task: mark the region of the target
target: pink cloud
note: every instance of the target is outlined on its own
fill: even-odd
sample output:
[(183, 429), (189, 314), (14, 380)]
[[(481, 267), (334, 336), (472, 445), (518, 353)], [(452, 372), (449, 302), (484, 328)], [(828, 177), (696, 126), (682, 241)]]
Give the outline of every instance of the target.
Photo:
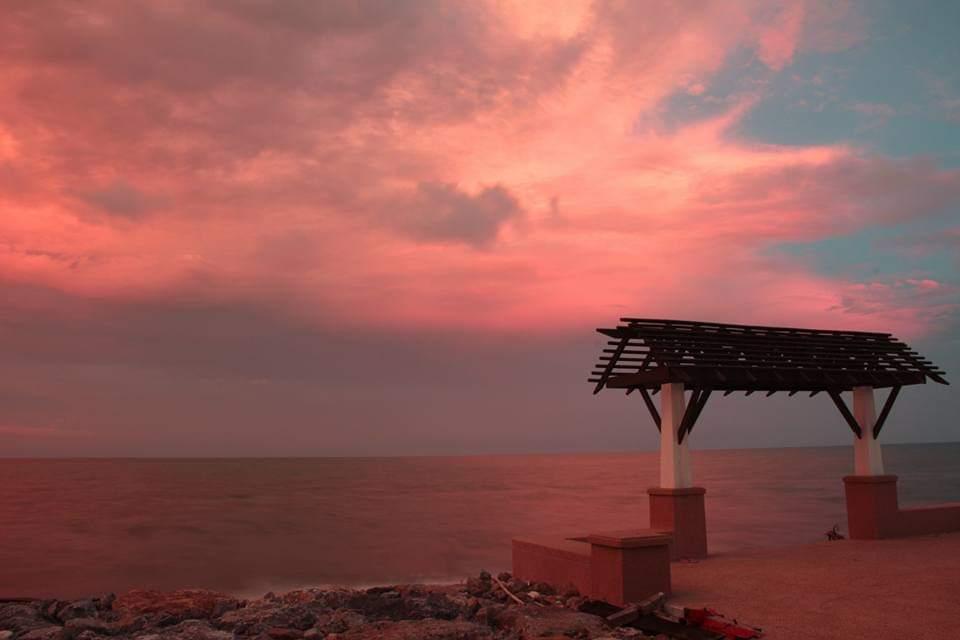
[(731, 138), (730, 131), (762, 95), (737, 95), (727, 113), (671, 130), (635, 127), (678, 91), (700, 92), (731, 53), (747, 47), (772, 69), (784, 69), (800, 50), (849, 46), (855, 39), (828, 36), (836, 14), (810, 2), (769, 10), (767, 3), (595, 3), (547, 13), (528, 3), (423, 3), (378, 6), (330, 3), (271, 11), (256, 3), (169, 4), (93, 3), (77, 11), (54, 4), (45, 17), (23, 5), (0, 29), (0, 57), (8, 70), (0, 88), (13, 99), (0, 103), (1, 270), (6, 280), (51, 288), (87, 300), (153, 300), (249, 303), (304, 322), (355, 327), (471, 327), (497, 331), (529, 331), (549, 316), (559, 331), (604, 321), (620, 312), (870, 328), (927, 329), (935, 320), (924, 297), (885, 296), (767, 255), (771, 242), (814, 238), (931, 215), (960, 195), (960, 174), (924, 160), (893, 160), (840, 145), (802, 146), (761, 145)]

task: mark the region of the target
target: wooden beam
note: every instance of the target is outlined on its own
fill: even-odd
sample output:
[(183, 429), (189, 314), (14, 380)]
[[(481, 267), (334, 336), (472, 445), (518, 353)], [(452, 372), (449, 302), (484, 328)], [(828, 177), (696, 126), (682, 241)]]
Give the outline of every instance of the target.
[(639, 392), (651, 415), (658, 431), (661, 431), (661, 417), (649, 393), (643, 388), (639, 388)]
[(887, 397), (880, 413), (873, 427), (873, 436), (875, 440), (878, 437), (881, 430), (901, 389), (901, 386), (895, 386), (890, 391)]
[(711, 390), (698, 390), (693, 393), (690, 399), (685, 410), (678, 433), (678, 444), (682, 444), (687, 434), (691, 432), (711, 393)]
[(833, 390), (829, 390), (828, 393), (842, 415), (858, 439), (862, 437), (862, 432), (860, 426), (842, 398), (838, 392)]
[(693, 389), (689, 399), (685, 404), (684, 411), (678, 431), (677, 436), (678, 444), (682, 443), (689, 423), (693, 417), (698, 403), (701, 392), (699, 389)]

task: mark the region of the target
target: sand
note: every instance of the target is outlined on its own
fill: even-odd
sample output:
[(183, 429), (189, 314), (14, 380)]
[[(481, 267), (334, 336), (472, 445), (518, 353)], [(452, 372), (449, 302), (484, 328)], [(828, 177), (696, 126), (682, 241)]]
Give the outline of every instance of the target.
[(929, 638), (960, 638), (960, 532), (940, 535), (890, 540), (862, 541), (842, 540), (788, 548), (713, 555), (702, 561), (672, 564), (673, 603), (689, 606), (709, 606), (723, 614), (763, 628), (771, 640), (814, 639), (871, 640)]

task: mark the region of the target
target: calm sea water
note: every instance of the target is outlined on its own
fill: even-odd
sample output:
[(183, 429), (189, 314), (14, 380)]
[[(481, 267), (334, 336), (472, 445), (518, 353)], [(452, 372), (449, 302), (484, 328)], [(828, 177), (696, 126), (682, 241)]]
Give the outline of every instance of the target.
[[(134, 588), (204, 587), (248, 595), (309, 585), (458, 580), (483, 569), (509, 569), (512, 534), (577, 532), (647, 525), (646, 487), (656, 484), (656, 453), (630, 454), (356, 459), (0, 460), (0, 596), (25, 595), (68, 597)], [(836, 522), (845, 530), (842, 478), (852, 467), (851, 447), (693, 452), (695, 482), (707, 488), (709, 542), (713, 553), (816, 541)], [(900, 474), (901, 504), (916, 504), (960, 500), (960, 443), (950, 444), (885, 446), (887, 472)]]

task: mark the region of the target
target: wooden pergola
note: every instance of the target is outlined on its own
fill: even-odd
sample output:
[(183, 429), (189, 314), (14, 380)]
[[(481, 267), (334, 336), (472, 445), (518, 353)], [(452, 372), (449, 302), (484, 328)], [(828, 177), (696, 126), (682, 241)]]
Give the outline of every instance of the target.
[(889, 387), (890, 391), (868, 434), (872, 440), (878, 436), (902, 387), (932, 381), (947, 385), (943, 371), (889, 333), (821, 330), (655, 319), (622, 318), (616, 328), (598, 328), (598, 332), (609, 338), (589, 381), (595, 384), (594, 393), (607, 389), (624, 389), (626, 393), (639, 392), (657, 427), (661, 429), (661, 417), (651, 397), (668, 384), (679, 384), (692, 392), (684, 407), (677, 434), (679, 445), (690, 433), (712, 393), (762, 392), (769, 396), (782, 391), (790, 395), (808, 391), (811, 397), (822, 392), (829, 395), (858, 439), (863, 437), (862, 420), (858, 420), (839, 394), (845, 391), (864, 389), (872, 389)]

